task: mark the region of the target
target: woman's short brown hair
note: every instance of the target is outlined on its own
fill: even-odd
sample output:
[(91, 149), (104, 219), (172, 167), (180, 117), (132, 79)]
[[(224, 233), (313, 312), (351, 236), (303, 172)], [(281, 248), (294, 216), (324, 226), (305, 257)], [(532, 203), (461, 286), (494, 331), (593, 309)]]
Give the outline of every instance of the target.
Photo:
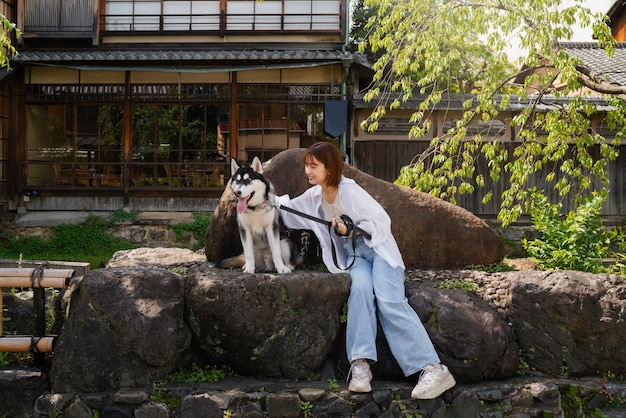
[(344, 165), (343, 160), (339, 151), (334, 145), (328, 142), (317, 142), (309, 147), (303, 156), (303, 162), (306, 164), (311, 163), (313, 158), (322, 163), (329, 172), (328, 177), (327, 185), (333, 187), (338, 186), (343, 172)]

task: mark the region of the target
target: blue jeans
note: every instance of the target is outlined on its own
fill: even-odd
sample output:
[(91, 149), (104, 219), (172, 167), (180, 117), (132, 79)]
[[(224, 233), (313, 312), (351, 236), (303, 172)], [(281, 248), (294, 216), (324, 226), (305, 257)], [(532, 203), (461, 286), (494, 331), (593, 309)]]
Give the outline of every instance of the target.
[(347, 331), (347, 355), (349, 360), (366, 359), (377, 361), (376, 343), (377, 325), (377, 310), (381, 325), (392, 353), (406, 376), (412, 375), (425, 367), (440, 361), (428, 334), (418, 316), (409, 304), (405, 294), (404, 271), (402, 267), (393, 268), (364, 243), (363, 238), (358, 235), (354, 252), (352, 248), (352, 239), (347, 239), (344, 247), (349, 253), (348, 264), (356, 253), (356, 259), (349, 271), (351, 278), (351, 287), (348, 302)]

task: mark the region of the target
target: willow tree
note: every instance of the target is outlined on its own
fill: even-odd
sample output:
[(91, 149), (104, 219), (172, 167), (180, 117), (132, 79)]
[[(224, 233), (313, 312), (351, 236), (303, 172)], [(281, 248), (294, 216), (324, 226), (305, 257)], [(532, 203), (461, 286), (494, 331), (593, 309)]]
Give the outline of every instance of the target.
[(0, 68), (10, 68), (10, 57), (18, 54), (12, 43), (12, 36), (20, 37), (20, 33), (15, 24), (11, 23), (4, 15), (0, 15), (0, 23), (1, 27), (0, 38)]
[[(374, 81), (365, 98), (378, 104), (363, 127), (374, 132), (381, 117), (407, 100), (420, 96), (419, 106), (412, 116), (411, 137), (422, 137), (431, 127), (428, 115), (449, 93), (471, 93), (464, 103), (463, 116), (452, 129), (433, 138), (427, 151), (418, 156), (410, 166), (404, 167), (396, 181), (454, 202), (459, 193), (472, 193), (479, 187), (486, 188), (484, 202), (493, 198), (490, 186), (506, 175), (508, 187), (500, 195), (501, 204), (498, 218), (505, 227), (530, 208), (545, 192), (532, 187), (533, 176), (550, 166), (545, 181), (561, 195), (575, 200), (608, 187), (607, 164), (617, 156), (626, 121), (625, 87), (616, 86), (595, 75), (577, 58), (566, 53), (559, 43), (572, 38), (574, 25), (592, 29), (596, 40), (609, 57), (613, 52), (615, 42), (603, 16), (584, 7), (582, 1), (535, 0), (364, 0), (370, 10), (377, 10), (367, 22), (368, 37), (359, 45), (362, 50), (371, 49), (378, 57), (373, 66), (375, 72)], [(490, 121), (507, 108), (513, 99), (527, 104), (510, 122), (518, 131), (517, 145), (510, 156), (501, 139), (484, 141), (480, 134), (467, 138), (467, 127), (476, 120)], [(608, 140), (590, 130), (592, 115), (598, 110), (584, 99), (590, 90), (601, 93), (612, 109), (606, 117), (609, 127), (618, 131), (616, 137)], [(489, 168), (486, 176), (475, 171), (477, 159), (486, 159)], [(592, 158), (590, 149), (600, 146), (600, 157)], [(511, 58), (513, 46), (518, 56)]]

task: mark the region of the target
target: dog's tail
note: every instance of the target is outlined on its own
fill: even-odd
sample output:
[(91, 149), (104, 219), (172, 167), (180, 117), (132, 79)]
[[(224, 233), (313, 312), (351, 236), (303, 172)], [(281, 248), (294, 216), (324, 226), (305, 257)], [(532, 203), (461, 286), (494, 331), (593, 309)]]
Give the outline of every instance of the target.
[(245, 263), (245, 258), (243, 254), (240, 255), (220, 260), (211, 264), (211, 267), (223, 269), (235, 269), (237, 268), (242, 269)]

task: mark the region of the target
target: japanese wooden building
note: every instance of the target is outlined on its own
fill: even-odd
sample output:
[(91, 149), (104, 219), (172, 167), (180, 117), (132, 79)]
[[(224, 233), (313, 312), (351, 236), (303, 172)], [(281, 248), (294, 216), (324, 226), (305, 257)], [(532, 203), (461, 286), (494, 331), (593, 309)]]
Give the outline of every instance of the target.
[(135, 210), (201, 210), (206, 207), (205, 198), (220, 196), (229, 177), (230, 157), (249, 161), (256, 155), (264, 161), (283, 150), (330, 138), (324, 131), (324, 106), (333, 103), (346, 103), (351, 54), (345, 51), (347, 28), (347, 0), (49, 0), (2, 0), (2, 12), (23, 31), (16, 45), (20, 54), (11, 60), (11, 71), (3, 73), (0, 143), (1, 199), (9, 209), (24, 207), (28, 210), (114, 210), (125, 207)]

